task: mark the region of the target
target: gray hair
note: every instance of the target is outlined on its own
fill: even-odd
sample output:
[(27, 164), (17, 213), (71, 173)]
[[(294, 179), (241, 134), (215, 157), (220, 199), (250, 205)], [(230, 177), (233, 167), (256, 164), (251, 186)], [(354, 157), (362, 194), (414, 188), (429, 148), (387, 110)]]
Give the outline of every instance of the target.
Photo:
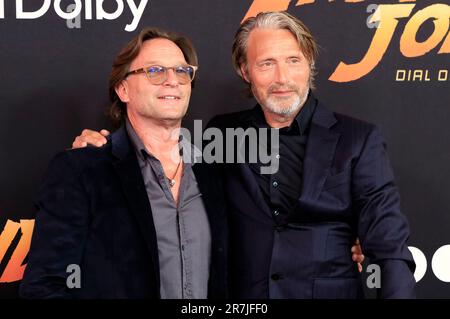
[(235, 34), (232, 50), (232, 57), (234, 69), (241, 78), (244, 78), (241, 69), (242, 64), (246, 70), (247, 66), (247, 49), (248, 39), (251, 31), (257, 28), (285, 29), (291, 32), (297, 40), (300, 48), (308, 61), (310, 66), (310, 88), (314, 88), (313, 82), (316, 71), (315, 64), (318, 53), (317, 43), (316, 42), (308, 28), (297, 18), (286, 12), (264, 12), (259, 14), (255, 17), (251, 17), (245, 20)]

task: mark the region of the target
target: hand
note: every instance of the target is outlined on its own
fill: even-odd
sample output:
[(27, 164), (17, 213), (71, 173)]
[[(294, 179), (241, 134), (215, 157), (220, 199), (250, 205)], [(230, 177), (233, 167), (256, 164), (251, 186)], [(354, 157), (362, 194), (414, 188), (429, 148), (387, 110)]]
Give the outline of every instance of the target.
[(110, 132), (104, 129), (103, 129), (99, 132), (87, 129), (84, 129), (80, 135), (76, 137), (72, 145), (72, 148), (82, 148), (87, 146), (88, 144), (93, 146), (100, 147), (107, 143), (107, 139), (106, 138), (110, 133)]
[(362, 262), (363, 262), (365, 257), (364, 256), (361, 249), (360, 243), (358, 238), (357, 237), (355, 244), (351, 249), (352, 255), (352, 260), (358, 263), (358, 268), (359, 272), (362, 272)]

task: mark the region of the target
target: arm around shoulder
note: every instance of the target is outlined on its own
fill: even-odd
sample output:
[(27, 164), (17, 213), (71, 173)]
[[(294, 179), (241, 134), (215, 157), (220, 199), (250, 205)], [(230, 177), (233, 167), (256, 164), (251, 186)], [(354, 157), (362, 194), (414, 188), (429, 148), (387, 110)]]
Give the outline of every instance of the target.
[(386, 144), (378, 129), (374, 128), (367, 136), (359, 157), (353, 166), (352, 175), (352, 193), (355, 213), (358, 217), (358, 235), (361, 240), (362, 248), (365, 255), (369, 257), (371, 263), (380, 266), (381, 272), (381, 286), (379, 292), (379, 298), (415, 298), (415, 281), (413, 275), (415, 264), (407, 245), (410, 232), (408, 222), (405, 215), (400, 210), (400, 196), (394, 181), (394, 176), (386, 149)]

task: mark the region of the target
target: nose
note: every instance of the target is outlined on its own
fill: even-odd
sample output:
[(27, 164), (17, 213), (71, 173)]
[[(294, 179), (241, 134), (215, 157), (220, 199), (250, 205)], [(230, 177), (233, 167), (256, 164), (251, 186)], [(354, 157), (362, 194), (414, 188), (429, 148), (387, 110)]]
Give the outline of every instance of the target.
[(274, 78), (275, 82), (280, 83), (286, 83), (288, 80), (288, 75), (289, 69), (288, 71), (288, 66), (283, 64), (277, 64), (275, 71)]
[(172, 87), (180, 85), (179, 84), (178, 79), (176, 75), (174, 70), (172, 69), (168, 69), (167, 72), (167, 77), (164, 83), (163, 84), (164, 86), (168, 86)]

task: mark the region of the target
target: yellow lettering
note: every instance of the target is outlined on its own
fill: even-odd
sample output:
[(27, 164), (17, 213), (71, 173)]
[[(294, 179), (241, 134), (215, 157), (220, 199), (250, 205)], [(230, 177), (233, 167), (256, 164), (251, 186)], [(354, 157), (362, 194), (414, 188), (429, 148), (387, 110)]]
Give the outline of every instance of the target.
[(329, 80), (337, 82), (347, 82), (356, 80), (366, 75), (374, 69), (381, 60), (388, 47), (398, 23), (398, 19), (408, 17), (411, 13), (415, 5), (416, 4), (398, 4), (394, 5), (379, 5), (370, 22), (380, 22), (375, 33), (369, 48), (362, 60), (358, 63), (352, 64), (347, 64), (343, 62), (340, 62), (333, 74), (330, 76)]

